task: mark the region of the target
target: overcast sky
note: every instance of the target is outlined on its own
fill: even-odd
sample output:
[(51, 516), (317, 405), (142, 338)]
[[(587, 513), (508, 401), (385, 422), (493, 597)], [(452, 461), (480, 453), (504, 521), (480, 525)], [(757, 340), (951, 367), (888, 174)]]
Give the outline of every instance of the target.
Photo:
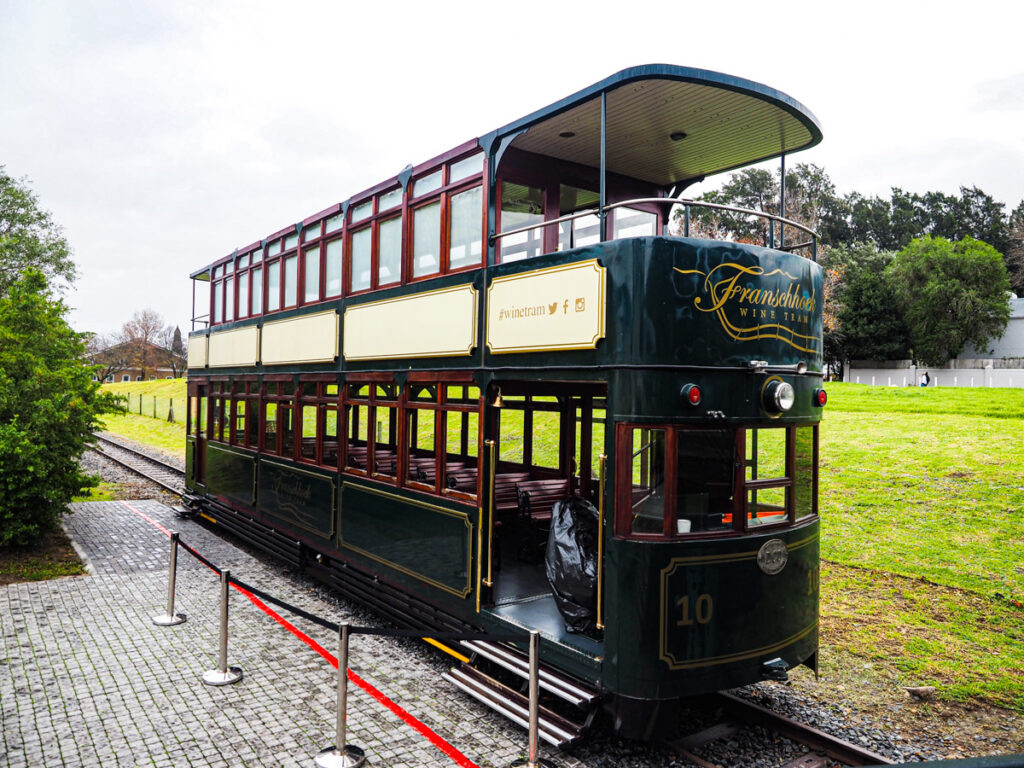
[(228, 1), (0, 0), (0, 162), (13, 177), (26, 176), (71, 243), (80, 276), (67, 297), (76, 329), (114, 332), (136, 309), (153, 308), (171, 325), (190, 330), (192, 290), (189, 272), (446, 150), (632, 65), (661, 62), (716, 70), (767, 84), (800, 101), (818, 117), (825, 135), (822, 144), (789, 160), (823, 165), (840, 193), (887, 194), (892, 185), (916, 192), (978, 186), (1012, 209), (1024, 198), (1024, 8), (1011, 2), (737, 2), (516, 3)]

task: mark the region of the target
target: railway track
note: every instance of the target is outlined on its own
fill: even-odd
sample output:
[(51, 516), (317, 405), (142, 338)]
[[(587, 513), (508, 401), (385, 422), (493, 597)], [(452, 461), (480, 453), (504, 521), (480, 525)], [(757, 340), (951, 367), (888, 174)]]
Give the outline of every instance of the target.
[(96, 433), (98, 443), (94, 450), (106, 458), (155, 483), (169, 492), (179, 495), (185, 493), (185, 477), (184, 472), (152, 456)]
[[(727, 693), (718, 693), (707, 696), (707, 708), (721, 710), (722, 716), (719, 721), (702, 730), (665, 743), (665, 747), (699, 768), (720, 768), (723, 763), (716, 761), (714, 755), (714, 742), (725, 739), (748, 727), (758, 726), (806, 747), (806, 753), (779, 766), (779, 768), (831, 768), (835, 766), (874, 766), (894, 764), (892, 760), (862, 747), (772, 711), (740, 697)], [(695, 753), (699, 749), (704, 756)]]

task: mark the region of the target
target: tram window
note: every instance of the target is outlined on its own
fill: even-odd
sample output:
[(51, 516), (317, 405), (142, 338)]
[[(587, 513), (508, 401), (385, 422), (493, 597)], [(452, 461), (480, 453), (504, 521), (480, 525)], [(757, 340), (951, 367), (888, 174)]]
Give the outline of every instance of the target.
[(216, 324), (223, 321), (223, 282), (218, 282), (214, 284), (213, 295), (214, 299), (213, 314), (213, 323)]
[(249, 306), (249, 271), (244, 271), (239, 274), (237, 278), (238, 282), (238, 314), (239, 318), (247, 317), (250, 313)]
[(631, 513), (631, 533), (659, 534), (663, 532), (665, 515), (665, 458), (666, 440), (665, 429), (644, 429), (633, 430), (632, 458)]
[(477, 153), (464, 159), (451, 164), (449, 171), (449, 183), (454, 183), (463, 179), (482, 173), (484, 153)]
[(401, 204), (402, 200), (402, 188), (397, 188), (378, 195), (378, 212), (383, 212), (391, 209)]
[(284, 261), (284, 307), (290, 307), (295, 306), (297, 302), (298, 290), (298, 279), (297, 264), (298, 260), (296, 255), (288, 256)]
[(225, 321), (230, 321), (234, 320), (234, 309), (235, 305), (234, 298), (234, 278), (229, 277), (225, 281)]
[[(559, 457), (560, 413), (540, 410), (529, 413), (532, 423), (529, 429), (523, 429), (531, 438), (528, 444), (531, 454), (527, 462), (533, 466), (544, 467), (558, 469), (560, 464)], [(557, 402), (556, 398), (534, 398), (535, 401), (549, 400)]]
[(794, 451), (794, 464), (793, 491), (794, 497), (795, 517), (799, 520), (816, 514), (816, 478), (815, 469), (817, 462), (817, 431), (815, 427), (804, 426), (795, 428)]
[(371, 227), (367, 227), (352, 234), (351, 249), (351, 282), (350, 291), (355, 292), (371, 288), (371, 257), (372, 231)]
[(500, 437), (498, 444), (498, 456), (499, 462), (522, 466), (527, 466), (527, 459), (525, 451), (526, 442), (523, 436), (528, 426), (524, 423), (527, 419), (524, 398), (515, 398), (506, 396), (502, 407), (497, 413), (499, 421), (498, 426), (498, 433)]
[(339, 214), (327, 219), (325, 223), (325, 233), (329, 234), (336, 231), (342, 227), (344, 222), (344, 214)]
[(380, 223), (378, 231), (378, 256), (377, 285), (385, 285), (398, 282), (401, 278), (401, 217), (396, 217)]
[(297, 245), (299, 238), (298, 233), (293, 233), (285, 236), (283, 250), (289, 250), (293, 248)]
[(300, 452), (299, 459), (305, 461), (316, 462), (317, 421), (317, 405), (315, 401), (302, 403), (296, 406), (298, 410), (298, 425), (300, 441)]
[(351, 208), (351, 222), (356, 223), (368, 218), (372, 213), (372, 199)]
[(251, 295), (251, 311), (253, 315), (258, 315), (262, 313), (263, 301), (263, 292), (262, 267), (254, 267), (251, 271), (252, 288)]
[[(543, 189), (505, 181), (501, 182), (501, 231), (503, 232), (540, 223), (544, 221)], [(543, 228), (538, 228), (501, 238), (500, 243), (500, 260), (504, 263), (538, 256), (543, 250)]]
[(681, 430), (677, 430), (676, 513), (676, 533), (698, 532), (729, 529), (733, 507), (735, 435), (731, 430)]
[(375, 474), (394, 478), (397, 474), (397, 422), (396, 417), (397, 403), (377, 402), (374, 408), (374, 466)]
[(440, 189), (443, 184), (442, 173), (441, 169), (415, 180), (412, 187), (412, 193), (414, 197), (418, 197)]
[(246, 401), (242, 399), (237, 399), (233, 401), (234, 413), (234, 422), (230, 441), (234, 444), (244, 444), (246, 433)]
[(343, 239), (337, 239), (327, 243), (325, 258), (325, 297), (339, 296), (342, 291), (342, 261)]
[[(598, 230), (599, 219), (595, 216), (589, 215), (559, 223), (558, 250), (566, 250), (599, 241)], [(598, 207), (600, 200), (599, 192), (567, 185), (559, 185), (559, 216)]]
[(281, 305), (280, 285), (280, 274), (281, 264), (280, 260), (276, 260), (267, 264), (267, 304), (266, 308), (268, 312), (273, 312), (279, 310)]
[(441, 202), (434, 202), (416, 209), (413, 213), (413, 261), (412, 274), (413, 278), (437, 274), (440, 269), (440, 260)]
[(746, 479), (750, 481), (783, 478), (787, 477), (786, 466), (786, 455), (787, 429), (753, 429), (748, 432), (747, 454), (746, 463)]
[(278, 453), (278, 421), (277, 404), (273, 402), (264, 403), (263, 413), (264, 435), (264, 450), (269, 453)]
[(624, 207), (613, 210), (613, 238), (619, 238), (653, 236), (657, 234), (658, 217), (655, 213)]
[(291, 456), (294, 450), (295, 427), (294, 422), (294, 410), (290, 402), (283, 402), (279, 404), (279, 418), (281, 431), (280, 452), (281, 456)]
[(787, 521), (787, 494), (790, 489), (783, 487), (771, 487), (767, 488), (747, 488), (748, 527), (783, 523)]
[(481, 229), (482, 199), (482, 187), (477, 186), (466, 191), (450, 196), (450, 207), (449, 269), (453, 270), (480, 263), (482, 254), (482, 233)]
[(304, 253), (304, 302), (309, 303), (318, 301), (320, 297), (320, 247), (315, 247), (306, 250)]

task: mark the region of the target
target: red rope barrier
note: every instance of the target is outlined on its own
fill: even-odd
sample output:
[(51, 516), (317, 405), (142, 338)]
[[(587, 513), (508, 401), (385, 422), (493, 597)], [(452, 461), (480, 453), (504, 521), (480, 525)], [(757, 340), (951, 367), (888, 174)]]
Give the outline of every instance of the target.
[[(357, 685), (383, 706), (419, 733), (462, 768), (480, 768), (476, 764), (421, 721), (362, 678), (349, 669), (347, 675), (349, 680)], [(338, 660), (318, 643), (300, 630), (248, 591), (233, 583), (230, 585), (244, 595), (258, 608), (316, 652), (337, 670)], [(126, 501), (120, 501), (125, 507), (169, 537), (171, 531)]]

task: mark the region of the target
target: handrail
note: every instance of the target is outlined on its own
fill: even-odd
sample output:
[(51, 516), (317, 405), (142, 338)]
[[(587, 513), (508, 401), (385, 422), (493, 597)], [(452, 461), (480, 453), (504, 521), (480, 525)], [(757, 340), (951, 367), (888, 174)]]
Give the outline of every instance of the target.
[[(609, 204), (605, 206), (604, 211), (639, 204), (680, 205), (686, 208), (692, 207), (705, 208), (759, 217), (786, 226), (795, 228), (811, 236), (812, 240), (786, 247), (786, 251), (802, 247), (813, 246), (819, 237), (818, 233), (808, 227), (793, 220), (767, 212), (716, 203), (697, 201), (686, 198), (637, 198)], [(522, 233), (592, 215), (599, 215), (600, 208), (590, 208), (556, 218), (496, 233), (490, 236), (490, 241), (494, 242), (508, 236)]]

